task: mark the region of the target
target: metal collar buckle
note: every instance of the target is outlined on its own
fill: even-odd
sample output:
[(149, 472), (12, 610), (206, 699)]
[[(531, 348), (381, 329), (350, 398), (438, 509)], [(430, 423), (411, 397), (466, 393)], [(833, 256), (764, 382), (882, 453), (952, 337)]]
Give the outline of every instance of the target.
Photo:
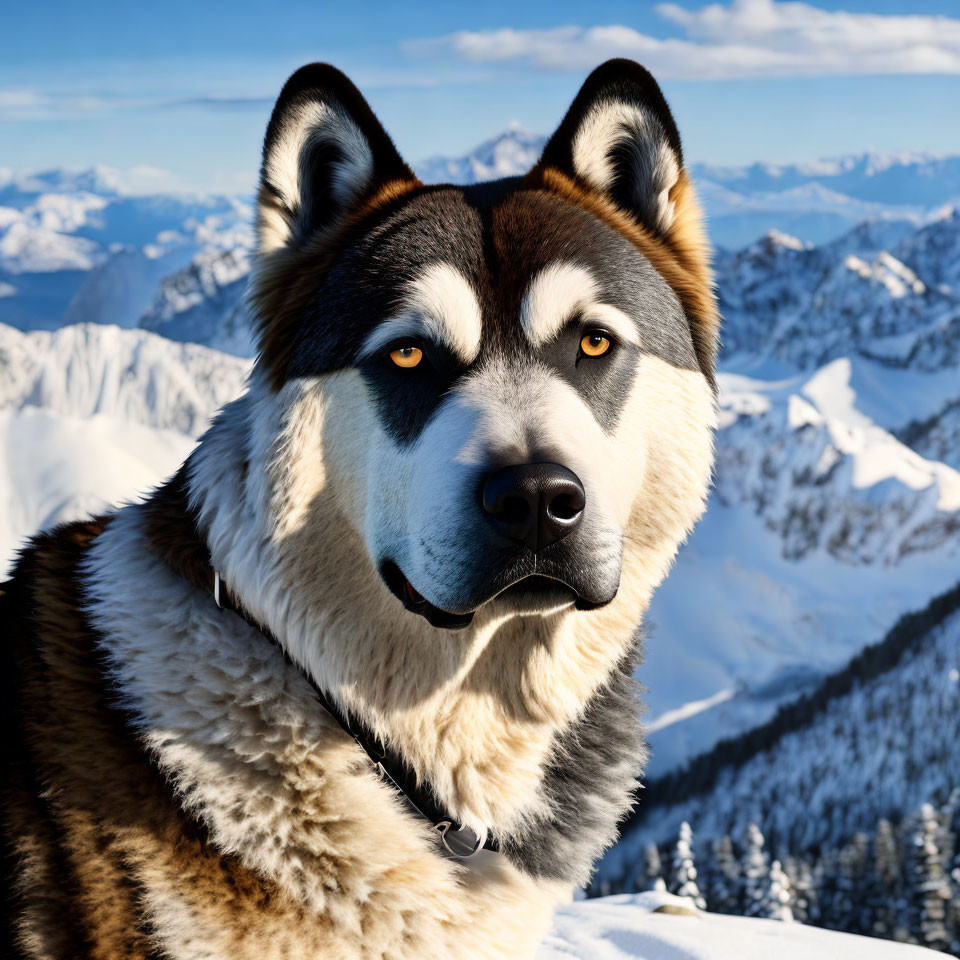
[(475, 855), (482, 848), (483, 840), (471, 828), (466, 826), (454, 827), (453, 822), (449, 820), (443, 820), (436, 824), (435, 828), (440, 836), (442, 845), (447, 852), (457, 859), (467, 859)]

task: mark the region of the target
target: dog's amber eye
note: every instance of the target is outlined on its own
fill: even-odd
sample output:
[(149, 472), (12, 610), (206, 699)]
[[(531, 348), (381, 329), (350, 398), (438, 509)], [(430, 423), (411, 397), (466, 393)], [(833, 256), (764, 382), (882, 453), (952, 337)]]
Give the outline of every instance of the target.
[(392, 350), (389, 357), (396, 366), (404, 368), (412, 368), (417, 366), (421, 362), (423, 355), (422, 350), (413, 346), (405, 346)]
[(581, 340), (580, 346), (584, 354), (591, 357), (597, 357), (603, 355), (609, 350), (611, 343), (607, 337), (598, 332), (587, 333)]

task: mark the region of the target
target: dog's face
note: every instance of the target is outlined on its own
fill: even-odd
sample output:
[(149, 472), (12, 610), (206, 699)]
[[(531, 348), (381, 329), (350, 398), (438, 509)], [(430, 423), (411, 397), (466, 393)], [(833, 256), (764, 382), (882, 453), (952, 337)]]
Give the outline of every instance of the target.
[(407, 609), (439, 627), (466, 626), (480, 609), (531, 616), (560, 609), (591, 610), (612, 602), (620, 589), (626, 545), (674, 548), (699, 514), (709, 473), (715, 316), (708, 273), (674, 123), (653, 79), (636, 65), (613, 61), (592, 75), (529, 176), (471, 187), (424, 187), (410, 172), (354, 87), (331, 68), (307, 67), (290, 79), (279, 100), (266, 139), (258, 223), (260, 254), (253, 292), (261, 325), (261, 365), (279, 396), (288, 381), (309, 384), (322, 408), (321, 453), (326, 488), (364, 545), (374, 571)]

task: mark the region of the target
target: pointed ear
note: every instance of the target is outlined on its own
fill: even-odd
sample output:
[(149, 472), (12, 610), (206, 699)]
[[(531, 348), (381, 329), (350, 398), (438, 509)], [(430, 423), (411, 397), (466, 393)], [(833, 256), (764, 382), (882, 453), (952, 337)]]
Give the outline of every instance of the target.
[(393, 143), (354, 84), (342, 72), (326, 64), (311, 64), (300, 69), (288, 79), (275, 105), (265, 136), (257, 208), (258, 251), (262, 254), (287, 246), (294, 247), (319, 234), (332, 232), (377, 191), (396, 180), (416, 184), (416, 177), (398, 154)]
[(560, 125), (548, 142), (538, 167), (554, 167), (592, 190), (604, 195), (637, 223), (660, 236), (668, 235), (676, 215), (675, 204), (670, 195), (683, 170), (681, 143), (672, 115), (659, 87), (651, 74), (637, 63), (623, 58), (605, 62), (588, 77)]
[(546, 144), (541, 159), (527, 177), (529, 184), (552, 190), (587, 209), (629, 237), (637, 245), (680, 297), (690, 325), (695, 350), (703, 373), (713, 385), (720, 319), (714, 292), (709, 249), (693, 185), (683, 163), (680, 137), (668, 106), (652, 74), (631, 60), (617, 59), (602, 64), (587, 79), (556, 132)]

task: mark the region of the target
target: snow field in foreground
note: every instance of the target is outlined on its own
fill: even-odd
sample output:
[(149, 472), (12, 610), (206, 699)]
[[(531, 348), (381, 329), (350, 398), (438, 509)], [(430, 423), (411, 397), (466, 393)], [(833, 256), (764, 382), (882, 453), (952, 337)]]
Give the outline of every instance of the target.
[(796, 923), (701, 913), (694, 916), (654, 911), (661, 907), (689, 909), (687, 901), (669, 894), (652, 892), (579, 901), (562, 908), (556, 914), (553, 927), (537, 955), (537, 960), (625, 960), (630, 957), (639, 960), (908, 960), (943, 956), (924, 948), (829, 931)]

